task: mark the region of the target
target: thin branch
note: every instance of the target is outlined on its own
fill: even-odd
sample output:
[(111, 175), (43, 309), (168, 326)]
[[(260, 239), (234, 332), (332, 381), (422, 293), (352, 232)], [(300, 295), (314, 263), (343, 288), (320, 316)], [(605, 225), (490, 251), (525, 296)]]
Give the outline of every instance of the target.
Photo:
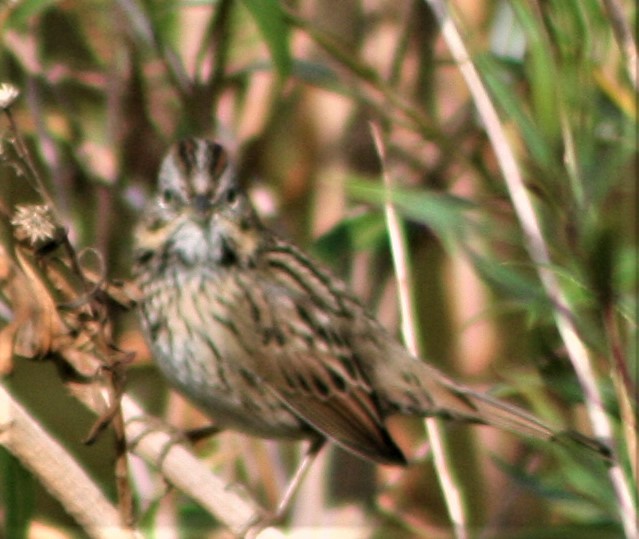
[[(109, 501), (71, 455), (29, 415), (0, 382), (0, 443), (28, 469), (91, 537), (99, 539), (130, 539), (137, 536), (136, 532), (121, 527), (119, 511)], [(195, 501), (236, 535), (242, 535), (264, 516), (264, 511), (237, 485), (230, 485), (214, 474), (189, 449), (175, 442), (175, 433), (168, 428), (162, 430), (160, 421), (148, 417), (139, 405), (125, 394), (122, 399), (122, 407), (126, 422), (126, 438), (134, 441), (131, 451), (161, 471), (166, 480)], [(97, 402), (95, 392), (74, 392), (86, 406), (98, 414), (103, 405)], [(269, 537), (278, 537), (276, 529), (268, 528)]]
[[(101, 357), (101, 364), (108, 380), (108, 386), (111, 394), (110, 405), (111, 414), (108, 418), (114, 426), (116, 445), (115, 477), (122, 523), (131, 526), (134, 520), (133, 501), (129, 485), (123, 422), (118, 400), (124, 389), (124, 378), (121, 367), (123, 354), (112, 343), (108, 327), (108, 319), (105, 307), (91, 291), (94, 287), (88, 280), (60, 219), (53, 200), (50, 196), (33, 161), (8, 105), (3, 110), (9, 122), (14, 147), (20, 160), (27, 166), (27, 179), (44, 202), (44, 206), (25, 206), (12, 222), (16, 235), (21, 237), (15, 253), (20, 258), (23, 271), (27, 272), (38, 267), (42, 270), (42, 276), (37, 270), (30, 273), (35, 281), (44, 280), (45, 289), (64, 291), (70, 295), (69, 300), (78, 306), (74, 311), (77, 335), (84, 334), (95, 346), (96, 351)], [(64, 253), (62, 258), (55, 257), (41, 258), (38, 250), (44, 240), (50, 249), (61, 246)], [(47, 292), (34, 298), (34, 304), (45, 301), (51, 308), (50, 314), (62, 310)], [(67, 275), (67, 269), (79, 283), (79, 292)], [(67, 359), (79, 351), (72, 348), (67, 351)], [(46, 355), (54, 350), (41, 350)], [(78, 303), (78, 296), (85, 299)], [(51, 328), (45, 327), (44, 333)]]
[[(391, 201), (390, 194), (392, 187), (392, 181), (386, 170), (385, 148), (379, 127), (371, 122), (371, 129), (376, 148), (382, 167), (382, 173), (385, 187), (388, 194), (385, 205), (385, 212), (397, 282), (400, 306), (402, 330), (404, 341), (409, 351), (417, 358), (421, 355), (417, 337), (415, 315), (416, 311), (412, 295), (413, 286), (404, 230), (395, 208)], [(426, 418), (424, 422), (432, 449), (435, 469), (454, 529), (456, 539), (464, 539), (468, 537), (466, 516), (463, 498), (452, 467), (445, 443), (445, 439), (439, 419), (434, 418)]]
[[(580, 383), (589, 417), (596, 435), (605, 443), (613, 445), (613, 430), (604, 408), (602, 399), (590, 361), (587, 349), (571, 321), (569, 303), (552, 268), (548, 249), (530, 197), (516, 159), (496, 110), (469, 55), (465, 45), (450, 15), (446, 2), (439, 0), (425, 0), (438, 18), (443, 36), (465, 79), (494, 150), (514, 207), (522, 227), (529, 255), (534, 262), (541, 282), (553, 306), (554, 319)], [(615, 491), (625, 532), (628, 539), (637, 537), (637, 516), (631, 488), (618, 463), (609, 469), (609, 476)], [(617, 448), (612, 447), (613, 455)]]
[[(264, 516), (264, 511), (237, 485), (230, 485), (214, 474), (209, 468), (184, 446), (176, 443), (175, 433), (168, 429), (159, 429), (159, 422), (148, 417), (136, 402), (126, 394), (122, 399), (122, 407), (126, 423), (126, 438), (133, 441), (131, 451), (160, 470), (164, 477), (179, 490), (194, 500), (236, 535), (243, 535)], [(275, 532), (270, 528), (269, 533)]]
[(39, 479), (41, 483), (91, 537), (99, 539), (130, 538), (136, 537), (136, 533), (131, 530), (121, 527), (119, 512), (105, 497), (85, 471), (79, 466), (74, 458), (29, 415), (0, 382), (0, 443)]
[(26, 179), (37, 193), (52, 211), (57, 222), (61, 222), (58, 215), (55, 214), (55, 206), (45, 187), (41, 176), (33, 160), (16, 123), (10, 108), (8, 107), (2, 109), (9, 122), (10, 131), (14, 139), (14, 147), (20, 160), (27, 166), (27, 174), (25, 174)]

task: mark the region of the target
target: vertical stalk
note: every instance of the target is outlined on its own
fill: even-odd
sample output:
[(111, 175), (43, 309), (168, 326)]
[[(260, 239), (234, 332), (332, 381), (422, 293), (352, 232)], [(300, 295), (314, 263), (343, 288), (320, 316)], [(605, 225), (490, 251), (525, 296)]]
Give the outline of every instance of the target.
[(439, 0), (425, 0), (438, 18), (443, 36), (468, 86), (493, 148), (514, 208), (523, 230), (528, 254), (534, 263), (541, 282), (552, 303), (554, 320), (580, 384), (587, 410), (595, 435), (605, 443), (610, 444), (614, 457), (614, 463), (609, 469), (608, 473), (618, 501), (620, 515), (627, 539), (637, 538), (637, 515), (630, 484), (621, 469), (616, 449), (613, 443), (613, 429), (603, 406), (603, 402), (586, 347), (577, 332), (570, 318), (571, 308), (563, 289), (552, 269), (549, 253), (534, 207), (513, 151), (496, 110), (451, 16), (446, 2)]
[[(415, 307), (412, 294), (413, 290), (410, 265), (403, 226), (391, 201), (390, 193), (392, 188), (392, 181), (386, 172), (385, 163), (385, 148), (379, 126), (370, 124), (376, 148), (382, 165), (384, 183), (386, 190), (385, 214), (396, 276), (400, 307), (402, 333), (407, 348), (417, 359), (420, 355), (415, 318)], [(424, 423), (432, 450), (435, 470), (454, 529), (455, 539), (464, 539), (468, 538), (467, 525), (467, 517), (461, 491), (456, 478), (445, 443), (445, 437), (439, 420), (435, 418), (425, 418)]]

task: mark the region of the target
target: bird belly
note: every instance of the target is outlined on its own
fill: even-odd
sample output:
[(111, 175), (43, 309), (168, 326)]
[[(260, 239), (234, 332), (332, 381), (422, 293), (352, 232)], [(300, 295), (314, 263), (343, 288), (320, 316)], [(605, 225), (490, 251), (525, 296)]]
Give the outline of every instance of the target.
[[(251, 353), (233, 324), (229, 306), (220, 304), (214, 294), (204, 294), (197, 280), (181, 282), (179, 286), (158, 285), (158, 293), (147, 293), (142, 310), (145, 330), (156, 363), (171, 385), (213, 419), (217, 427), (237, 430), (260, 437), (297, 439), (307, 437), (311, 430), (302, 420), (285, 406), (276, 394), (243, 364), (243, 355)], [(211, 282), (203, 289), (212, 290)]]

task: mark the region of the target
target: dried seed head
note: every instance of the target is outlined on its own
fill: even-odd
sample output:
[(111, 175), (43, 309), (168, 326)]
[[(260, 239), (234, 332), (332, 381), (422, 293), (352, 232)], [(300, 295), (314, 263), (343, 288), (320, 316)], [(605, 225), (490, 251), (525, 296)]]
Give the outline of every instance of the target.
[(2, 82), (4, 83), (0, 83), (0, 109), (5, 109), (9, 108), (18, 97), (20, 93), (17, 87), (10, 83)]
[(58, 238), (60, 229), (57, 225), (50, 209), (47, 205), (20, 205), (16, 207), (16, 211), (11, 223), (15, 228), (14, 234), (17, 240), (28, 244), (33, 247), (37, 248)]

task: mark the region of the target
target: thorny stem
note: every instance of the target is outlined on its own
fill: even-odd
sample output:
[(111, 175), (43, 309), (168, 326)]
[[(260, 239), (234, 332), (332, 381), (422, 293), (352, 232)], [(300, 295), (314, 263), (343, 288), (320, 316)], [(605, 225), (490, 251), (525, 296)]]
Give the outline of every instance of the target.
[(115, 478), (118, 495), (118, 508), (123, 524), (128, 527), (133, 527), (135, 520), (133, 505), (133, 497), (130, 482), (127, 455), (127, 440), (125, 430), (125, 423), (121, 403), (121, 399), (124, 393), (124, 374), (123, 370), (119, 365), (115, 365), (113, 369), (109, 369), (109, 385), (112, 389), (112, 397), (113, 401), (111, 405), (115, 407), (115, 413), (111, 422), (114, 432), (114, 448), (116, 456), (116, 461), (114, 467)]
[[(59, 216), (55, 205), (47, 190), (36, 166), (32, 159), (29, 151), (12, 114), (10, 107), (3, 109), (9, 123), (11, 132), (14, 140), (14, 147), (20, 159), (26, 164), (29, 174), (25, 175), (27, 180), (46, 204), (51, 212), (57, 225), (62, 222)], [(73, 272), (81, 279), (82, 287), (87, 290), (89, 285), (79, 264), (75, 251), (70, 242), (65, 232), (61, 241), (64, 249), (70, 260)]]
[[(110, 373), (107, 377), (110, 396), (110, 408), (97, 421), (89, 438), (94, 438), (109, 422), (113, 425), (115, 440), (116, 463), (114, 472), (118, 494), (119, 513), (124, 526), (131, 527), (134, 521), (133, 501), (129, 478), (124, 423), (120, 403), (120, 399), (124, 391), (124, 377), (119, 359), (115, 357), (117, 349), (109, 345), (110, 338), (105, 334), (105, 326), (101, 324), (99, 334), (91, 336), (97, 348), (101, 350), (100, 358), (108, 364), (104, 370)], [(61, 223), (56, 207), (45, 186), (26, 145), (9, 107), (2, 108), (8, 120), (18, 158), (27, 166), (27, 180), (49, 208), (56, 225)], [(87, 295), (86, 300), (77, 306), (86, 305), (90, 311), (90, 320), (95, 319), (102, 310), (102, 305), (95, 301), (95, 296), (91, 293), (92, 287), (79, 262), (77, 254), (65, 231), (61, 236), (60, 243), (69, 261), (71, 271), (79, 279), (82, 293)]]
[(27, 166), (29, 174), (26, 177), (36, 191), (49, 207), (57, 222), (61, 222), (56, 212), (54, 204), (46, 189), (39, 173), (31, 157), (25, 142), (21, 135), (9, 106), (3, 109), (9, 123), (10, 129), (14, 139), (14, 147), (19, 157)]

